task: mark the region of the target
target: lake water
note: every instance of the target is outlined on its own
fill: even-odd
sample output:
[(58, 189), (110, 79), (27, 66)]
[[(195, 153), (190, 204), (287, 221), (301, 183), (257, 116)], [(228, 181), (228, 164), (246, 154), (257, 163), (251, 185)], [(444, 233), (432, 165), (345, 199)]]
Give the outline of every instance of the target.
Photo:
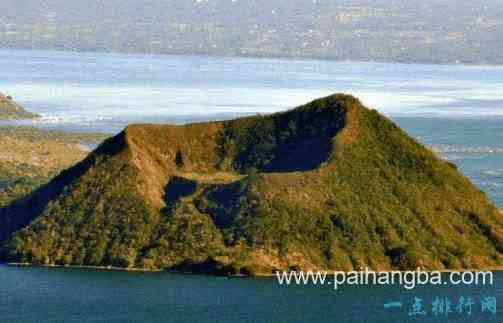
[[(135, 273), (33, 268), (20, 268), (0, 266), (0, 322), (80, 322), (200, 322), (233, 323), (237, 322), (264, 323), (370, 322), (374, 323), (445, 322), (497, 323), (502, 321), (501, 308), (494, 314), (482, 311), (481, 300), (487, 297), (494, 297), (501, 302), (503, 298), (503, 273), (496, 273), (493, 285), (461, 287), (445, 286), (422, 286), (409, 291), (398, 286), (378, 287), (365, 287), (343, 286), (336, 291), (330, 286), (279, 286), (275, 279), (258, 279), (228, 278), (162, 273)], [(452, 313), (435, 316), (431, 310), (431, 304), (437, 297), (451, 302)], [(460, 314), (456, 308), (461, 297), (473, 299), (472, 315), (467, 314), (468, 307)], [(426, 316), (410, 316), (415, 297), (422, 299)], [(390, 302), (403, 302), (403, 307), (386, 309), (383, 305)]]
[(240, 58), (215, 58), (200, 56), (160, 56), (4, 50), (0, 52), (0, 66), (2, 73), (0, 80), (0, 91), (7, 92), (28, 108), (43, 115), (41, 124), (78, 127), (116, 132), (130, 122), (176, 122), (202, 118), (206, 119), (231, 115), (276, 112), (304, 103), (312, 99), (337, 92), (351, 93), (361, 98), (364, 103), (390, 116), (468, 118), (503, 118), (503, 66), (447, 66), (394, 64)]
[(2, 50), (0, 54), (0, 91), (10, 94), (27, 108), (44, 115), (40, 121), (23, 123), (41, 127), (71, 130), (117, 132), (130, 122), (162, 122), (181, 123), (190, 121), (223, 119), (246, 114), (266, 113), (284, 110), (304, 103), (315, 98), (337, 92), (353, 93), (365, 103), (390, 117), (411, 134), (453, 162), (499, 206), (503, 206), (503, 66), (454, 66), (420, 65), (241, 58), (215, 58), (200, 56), (160, 56)]
[[(503, 208), (503, 67), (485, 66), (447, 66), (260, 59), (102, 54), (0, 50), (0, 92), (9, 94), (28, 109), (42, 114), (43, 118), (35, 122), (19, 122), (40, 127), (76, 131), (102, 131), (115, 133), (131, 122), (162, 122), (181, 123), (193, 121), (223, 119), (241, 115), (281, 111), (304, 103), (315, 98), (337, 92), (353, 93), (365, 103), (390, 117), (413, 136), (453, 162), (499, 206)], [(373, 322), (377, 323), (416, 322), (502, 322), (502, 316), (485, 315), (474, 309), (472, 316), (452, 314), (448, 317), (408, 317), (408, 307), (416, 296), (430, 303), (436, 297), (448, 297), (454, 302), (461, 297), (472, 297), (478, 301), (484, 297), (493, 296), (503, 300), (503, 274), (498, 272), (494, 286), (455, 287), (451, 286), (428, 286), (409, 291), (397, 286), (387, 287), (347, 287), (336, 292), (329, 287), (301, 286), (281, 287), (272, 279), (228, 279), (215, 277), (133, 273), (31, 268), (0, 267), (0, 322), (275, 322)], [(384, 309), (384, 302), (403, 301), (404, 309)]]

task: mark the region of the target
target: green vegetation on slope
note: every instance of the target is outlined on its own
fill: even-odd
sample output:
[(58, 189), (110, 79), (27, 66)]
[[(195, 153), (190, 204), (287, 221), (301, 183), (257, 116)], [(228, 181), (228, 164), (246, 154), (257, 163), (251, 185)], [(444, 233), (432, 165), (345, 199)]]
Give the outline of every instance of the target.
[(9, 203), (29, 193), (47, 182), (61, 171), (73, 165), (84, 158), (87, 153), (80, 144), (95, 144), (103, 140), (106, 136), (99, 134), (75, 134), (58, 131), (50, 131), (37, 129), (32, 127), (16, 126), (1, 126), (0, 131), (0, 144), (2, 148), (0, 152), (0, 207), (5, 206)]
[(271, 172), (285, 172), (299, 170), (307, 170), (315, 168), (321, 163), (327, 159), (332, 149), (332, 137), (344, 127), (344, 120), (345, 110), (343, 104), (338, 110), (330, 109), (335, 103), (335, 98), (328, 98), (324, 100), (316, 101), (302, 107), (292, 110), (285, 114), (275, 114), (258, 118), (254, 117), (243, 118), (226, 123), (218, 139), (219, 153), (223, 165), (229, 164), (230, 159), (232, 168), (239, 171), (256, 170)]
[(0, 210), (0, 240), (5, 240), (1, 254), (4, 260), (45, 264), (138, 267), (153, 270), (171, 269), (234, 274), (268, 274), (277, 269), (352, 269), (367, 265), (375, 269), (414, 268), (419, 265), (429, 269), (494, 267), (503, 264), (503, 219), (488, 199), (450, 164), (438, 158), (377, 112), (366, 109), (353, 96), (333, 95), (284, 113), (222, 122), (174, 126), (135, 125), (105, 142), (85, 160), (62, 174), (30, 196)]
[(51, 179), (42, 175), (39, 169), (27, 164), (18, 164), (10, 162), (0, 162), (0, 207), (4, 207), (15, 200), (27, 194), (43, 184), (47, 183)]

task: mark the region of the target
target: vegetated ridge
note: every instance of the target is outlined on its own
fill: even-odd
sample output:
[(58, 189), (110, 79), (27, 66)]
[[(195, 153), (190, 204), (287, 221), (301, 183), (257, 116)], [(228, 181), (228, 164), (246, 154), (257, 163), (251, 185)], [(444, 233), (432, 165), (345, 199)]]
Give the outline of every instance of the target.
[(429, 269), (488, 268), (503, 265), (503, 218), (494, 205), (451, 164), (439, 158), (377, 112), (366, 108), (352, 96), (339, 94), (317, 100), (287, 112), (220, 122), (200, 123), (181, 126), (163, 125), (132, 125), (116, 136), (105, 141), (83, 161), (62, 173), (45, 186), (0, 210), (0, 235), (2, 261), (50, 265), (99, 266), (267, 276), (277, 270), (351, 270), (367, 266), (379, 270), (424, 268)]

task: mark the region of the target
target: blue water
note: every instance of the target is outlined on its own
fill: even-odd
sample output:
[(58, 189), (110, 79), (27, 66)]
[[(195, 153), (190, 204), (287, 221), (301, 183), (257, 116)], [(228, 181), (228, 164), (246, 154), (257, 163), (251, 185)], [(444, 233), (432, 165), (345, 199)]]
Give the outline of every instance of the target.
[(503, 207), (503, 120), (487, 118), (413, 118), (395, 117), (394, 120), (403, 128), (423, 143), (445, 158), (455, 163), (461, 171), (489, 197), (498, 207)]
[[(0, 322), (150, 322), (201, 322), (230, 323), (240, 322), (281, 323), (370, 322), (374, 323), (445, 322), (495, 323), (502, 321), (501, 308), (494, 314), (481, 311), (481, 300), (486, 297), (494, 297), (501, 302), (503, 298), (503, 273), (496, 273), (493, 286), (422, 286), (409, 291), (400, 286), (372, 287), (341, 286), (336, 292), (331, 286), (279, 286), (275, 279), (258, 279), (228, 278), (162, 273), (141, 273), (107, 272), (59, 269), (23, 268), (0, 266)], [(453, 312), (446, 316), (435, 316), (431, 311), (431, 304), (437, 297), (450, 300)], [(456, 306), (460, 297), (473, 298), (472, 315), (456, 313)], [(422, 298), (427, 316), (409, 316), (415, 296)], [(404, 307), (387, 309), (383, 305), (389, 302), (402, 302)]]
[(503, 118), (503, 66), (449, 66), (343, 62), (240, 58), (215, 58), (200, 56), (161, 56), (0, 50), (0, 91), (6, 92), (30, 109), (45, 116), (40, 125), (61, 127), (68, 126), (80, 127), (86, 130), (103, 130), (116, 132), (130, 122), (155, 121), (182, 121), (198, 118), (206, 119), (239, 114), (264, 113), (279, 111), (304, 103), (309, 100), (336, 92), (354, 93), (366, 104), (390, 116), (453, 118)]

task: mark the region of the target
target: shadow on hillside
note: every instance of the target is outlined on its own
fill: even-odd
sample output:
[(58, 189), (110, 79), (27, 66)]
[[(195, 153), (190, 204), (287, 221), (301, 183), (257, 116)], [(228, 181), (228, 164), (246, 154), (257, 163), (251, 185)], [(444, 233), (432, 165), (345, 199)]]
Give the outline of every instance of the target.
[(96, 163), (96, 160), (99, 155), (111, 155), (119, 153), (125, 147), (124, 138), (124, 134), (120, 133), (114, 137), (107, 139), (99, 145), (97, 149), (83, 160), (75, 165), (63, 171), (48, 183), (35, 190), (26, 196), (14, 201), (10, 204), (0, 209), (0, 242), (6, 240), (11, 234), (29, 224), (37, 217), (42, 214), (50, 202), (61, 194), (68, 185), (81, 175), (87, 172), (92, 165)]
[(181, 177), (173, 176), (168, 182), (164, 189), (164, 194), (163, 198), (166, 206), (162, 211), (163, 213), (168, 214), (172, 212), (175, 208), (177, 203), (184, 197), (190, 196), (196, 192), (197, 186), (197, 182)]
[[(221, 161), (219, 165), (231, 165), (234, 170), (246, 173), (253, 169), (262, 172), (281, 172), (304, 171), (316, 169), (324, 162), (328, 160), (333, 150), (333, 139), (346, 125), (346, 108), (342, 107), (337, 97), (330, 97), (322, 100), (314, 101), (307, 105), (286, 112), (265, 116), (256, 116), (238, 119), (227, 122), (218, 139), (217, 153)], [(344, 107), (352, 102), (343, 104)]]
[(62, 172), (48, 183), (42, 186), (26, 196), (13, 202), (5, 207), (0, 209), (0, 242), (8, 238), (10, 234), (22, 228), (27, 225), (38, 216), (43, 213), (48, 204), (55, 198), (62, 193), (65, 187), (69, 184), (77, 177), (86, 172), (95, 160), (95, 155), (90, 155), (89, 157), (78, 163), (74, 166)]
[(246, 206), (247, 200), (248, 180), (243, 180), (230, 183), (209, 186), (205, 188), (202, 194), (194, 201), (197, 208), (201, 213), (208, 214), (212, 219), (215, 225), (220, 229), (227, 228), (233, 224), (242, 207)]
[(305, 171), (314, 169), (327, 160), (332, 150), (332, 144), (331, 139), (332, 133), (328, 134), (330, 135), (300, 139), (291, 143), (286, 143), (274, 151), (274, 157), (270, 163), (263, 166), (262, 171), (267, 172), (282, 172)]

